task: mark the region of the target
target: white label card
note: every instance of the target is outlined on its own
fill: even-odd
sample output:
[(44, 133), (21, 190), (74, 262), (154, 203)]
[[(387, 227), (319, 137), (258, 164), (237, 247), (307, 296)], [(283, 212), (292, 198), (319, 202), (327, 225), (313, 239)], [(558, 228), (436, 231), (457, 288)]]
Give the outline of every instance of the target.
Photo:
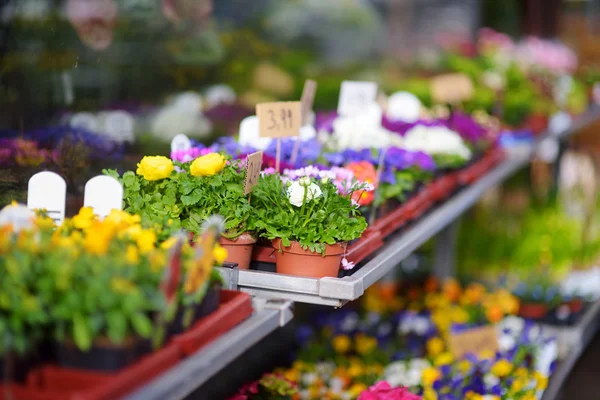
[(64, 221), (65, 215), (66, 193), (66, 182), (61, 176), (53, 172), (46, 171), (35, 174), (31, 177), (28, 184), (28, 190), (27, 207), (31, 210), (46, 210), (48, 217), (52, 218), (59, 226)]
[(376, 101), (377, 93), (377, 84), (374, 82), (344, 81), (341, 86), (337, 112), (340, 116), (351, 116), (359, 113)]
[(123, 206), (123, 188), (120, 182), (111, 177), (101, 175), (93, 178), (88, 181), (85, 186), (84, 197), (84, 206), (93, 208), (95, 214), (102, 218), (108, 215), (112, 209), (116, 209), (121, 210)]
[(179, 151), (184, 151), (188, 150), (192, 148), (192, 143), (190, 139), (184, 134), (178, 134), (172, 139), (171, 144), (171, 150), (172, 152)]

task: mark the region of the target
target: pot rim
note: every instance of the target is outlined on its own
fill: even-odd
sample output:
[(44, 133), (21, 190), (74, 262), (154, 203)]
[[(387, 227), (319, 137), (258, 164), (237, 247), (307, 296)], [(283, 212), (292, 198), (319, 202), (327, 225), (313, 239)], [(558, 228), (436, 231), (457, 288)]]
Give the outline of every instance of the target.
[(255, 244), (258, 240), (252, 236), (249, 232), (246, 232), (241, 234), (241, 235), (234, 239), (229, 239), (223, 236), (220, 236), (219, 241), (221, 245), (241, 246)]
[[(300, 245), (298, 241), (289, 241), (291, 242), (289, 247), (283, 246), (281, 242), (281, 238), (277, 238), (272, 240), (272, 244), (276, 251), (278, 250), (289, 253), (298, 254), (309, 256), (323, 256), (321, 253), (313, 252), (312, 251), (303, 249)], [(347, 246), (347, 242), (338, 242), (337, 244), (331, 245), (326, 244), (325, 256), (335, 256), (342, 255), (346, 252)]]

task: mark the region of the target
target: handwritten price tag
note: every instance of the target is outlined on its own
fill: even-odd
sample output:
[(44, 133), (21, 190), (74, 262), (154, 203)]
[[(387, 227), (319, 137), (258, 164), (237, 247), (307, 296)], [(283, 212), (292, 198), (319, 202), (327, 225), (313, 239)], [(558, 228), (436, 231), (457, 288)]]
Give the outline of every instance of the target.
[(252, 192), (253, 187), (258, 183), (259, 178), (262, 165), (262, 152), (257, 152), (247, 156), (246, 172), (246, 176), (244, 186), (244, 194), (246, 195)]
[(474, 89), (473, 84), (470, 78), (464, 74), (459, 73), (440, 75), (431, 79), (430, 85), (431, 89), (431, 94), (434, 101), (438, 103), (446, 103), (453, 104), (468, 100), (472, 98), (474, 94)]
[(308, 123), (308, 119), (313, 106), (315, 96), (317, 87), (317, 83), (312, 80), (306, 80), (303, 90), (301, 100), (302, 110), (302, 125), (306, 125)]
[(359, 113), (376, 101), (377, 93), (377, 84), (373, 82), (343, 81), (341, 87), (338, 105), (338, 114), (346, 116)]
[(456, 358), (460, 358), (469, 353), (478, 354), (484, 351), (490, 351), (495, 353), (499, 348), (496, 332), (494, 326), (490, 325), (471, 329), (464, 332), (450, 335), (450, 347), (452, 352)]
[(259, 133), (261, 137), (277, 138), (298, 136), (301, 125), (301, 102), (276, 102), (274, 103), (262, 103), (256, 105), (256, 114), (259, 120)]

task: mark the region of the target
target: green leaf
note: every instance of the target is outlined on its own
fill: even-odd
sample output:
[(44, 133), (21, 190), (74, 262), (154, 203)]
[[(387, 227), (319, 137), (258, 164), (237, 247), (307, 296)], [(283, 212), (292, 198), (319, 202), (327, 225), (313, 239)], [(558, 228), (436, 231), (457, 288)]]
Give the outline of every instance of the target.
[(135, 331), (141, 336), (148, 339), (151, 335), (153, 326), (149, 318), (141, 313), (137, 313), (131, 316), (131, 322)]
[(106, 314), (107, 330), (108, 335), (112, 342), (116, 343), (120, 343), (124, 340), (127, 333), (127, 320), (121, 311), (115, 310), (110, 311)]
[(80, 350), (85, 351), (90, 350), (92, 341), (91, 332), (87, 323), (83, 316), (78, 313), (73, 316), (73, 332), (72, 332), (75, 343)]

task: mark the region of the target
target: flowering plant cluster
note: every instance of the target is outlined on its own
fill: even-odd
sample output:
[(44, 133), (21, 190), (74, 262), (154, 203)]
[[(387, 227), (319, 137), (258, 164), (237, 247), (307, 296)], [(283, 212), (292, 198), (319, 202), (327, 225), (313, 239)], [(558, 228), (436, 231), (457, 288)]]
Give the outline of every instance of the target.
[(244, 386), (239, 390), (237, 394), (229, 398), (229, 400), (271, 400), (275, 399), (280, 400), (291, 400), (296, 399), (298, 394), (297, 385), (294, 383), (277, 374), (265, 374), (259, 380)]
[(297, 241), (305, 249), (324, 254), (326, 246), (357, 239), (367, 227), (366, 221), (360, 214), (357, 206), (351, 198), (353, 192), (367, 190), (367, 185), (361, 184), (356, 184), (346, 189), (347, 193), (343, 195), (338, 192), (338, 188), (327, 176), (319, 180), (305, 176), (295, 181), (284, 182), (278, 174), (261, 176), (257, 185), (254, 189), (251, 201), (255, 214), (256, 220), (255, 224), (257, 232), (260, 236), (270, 239), (281, 238), (283, 246), (290, 246), (290, 241)]
[(144, 157), (138, 165), (136, 173), (132, 171), (125, 172), (121, 178), (116, 171), (104, 171), (109, 175), (117, 178), (123, 183), (126, 211), (140, 215), (144, 221), (151, 221), (158, 224), (169, 224), (175, 229), (182, 228), (195, 234), (200, 233), (202, 224), (213, 215), (220, 215), (224, 217), (224, 237), (235, 238), (248, 231), (253, 231), (251, 207), (244, 192), (245, 168), (240, 160), (228, 161), (219, 153), (208, 153), (189, 162), (179, 163), (162, 156)]
[[(37, 217), (23, 206), (12, 205), (0, 212), (0, 271), (2, 290), (0, 298), (0, 354), (15, 352), (22, 354), (32, 349), (38, 339), (49, 332), (57, 342), (72, 342), (83, 351), (88, 350), (98, 338), (105, 337), (115, 344), (123, 343), (126, 338), (135, 337), (149, 338), (153, 332), (152, 316), (168, 312), (166, 295), (161, 289), (161, 281), (169, 260), (168, 251), (176, 242), (176, 237), (160, 243), (156, 231), (140, 225), (140, 217), (121, 211), (114, 210), (101, 222), (90, 209), (85, 207), (73, 219), (66, 219), (60, 227), (56, 227), (51, 219), (44, 216)], [(205, 268), (202, 275), (191, 274), (196, 257), (192, 248), (185, 244), (181, 248), (182, 281), (186, 284), (178, 291), (176, 306), (200, 302), (209, 285), (221, 281), (218, 273), (212, 271), (212, 264)], [(217, 244), (212, 255), (218, 264), (227, 256)]]
[[(489, 323), (485, 316), (477, 316), (469, 305), (477, 298), (484, 302), (498, 301), (499, 306), (506, 301), (505, 292), (488, 293), (493, 299), (477, 297), (482, 289), (479, 285), (468, 285), (458, 296), (455, 284), (440, 286), (428, 281), (423, 289), (417, 292), (411, 288), (404, 296), (391, 295), (384, 287), (371, 287), (364, 302), (365, 312), (344, 310), (313, 316), (316, 327), (305, 325), (297, 329), (297, 340), (303, 345), (291, 367), (279, 370), (282, 376), (298, 385), (300, 399), (340, 398), (347, 399), (396, 398), (392, 397), (372, 397), (393, 393), (408, 399), (415, 395), (427, 399), (535, 399), (544, 391), (557, 355), (557, 345), (555, 339), (549, 336), (535, 323), (509, 315), (494, 322), (499, 348), (497, 353), (468, 354), (458, 360), (451, 351), (444, 329), (446, 324), (433, 316), (439, 311), (450, 312), (443, 301), (455, 302), (452, 330), (457, 331), (466, 329), (474, 324)], [(437, 301), (426, 301), (425, 297), (434, 292), (440, 295)], [(374, 298), (380, 299), (378, 303), (373, 302)]]

